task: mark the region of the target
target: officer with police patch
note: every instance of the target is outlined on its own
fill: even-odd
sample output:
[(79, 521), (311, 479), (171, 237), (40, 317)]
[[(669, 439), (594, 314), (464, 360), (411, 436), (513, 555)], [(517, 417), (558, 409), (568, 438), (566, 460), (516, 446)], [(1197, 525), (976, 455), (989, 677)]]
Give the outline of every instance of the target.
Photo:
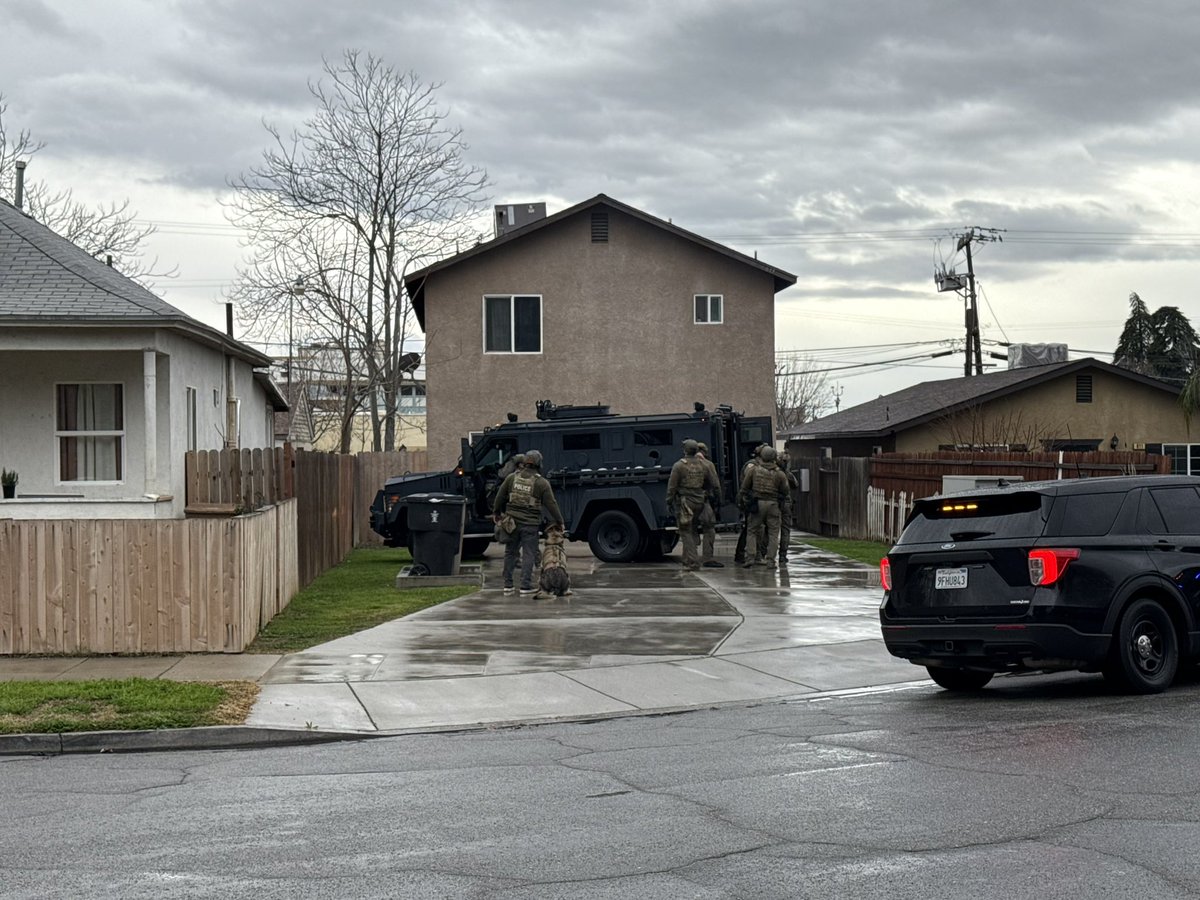
[(493, 508), (493, 518), (498, 524), (504, 515), (511, 516), (516, 524), (516, 532), (505, 548), (503, 575), (504, 594), (512, 594), (515, 569), (520, 555), (521, 567), (520, 596), (532, 596), (535, 592), (532, 576), (535, 562), (538, 556), (538, 537), (543, 507), (553, 523), (565, 529), (565, 523), (549, 481), (540, 474), (542, 455), (538, 450), (526, 451), (521, 467), (506, 478), (497, 494)]

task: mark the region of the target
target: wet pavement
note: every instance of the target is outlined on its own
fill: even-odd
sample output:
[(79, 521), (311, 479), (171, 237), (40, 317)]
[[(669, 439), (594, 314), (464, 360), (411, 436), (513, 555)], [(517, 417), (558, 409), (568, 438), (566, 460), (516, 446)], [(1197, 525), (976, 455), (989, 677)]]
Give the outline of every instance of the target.
[(582, 544), (570, 546), (573, 596), (548, 601), (501, 594), (499, 556), (484, 560), (484, 588), (461, 599), (279, 659), (261, 679), (262, 693), (247, 723), (256, 726), (373, 732), (549, 720), (686, 708), (910, 682), (922, 679), (925, 672), (888, 655), (880, 640), (877, 614), (880, 592), (877, 569), (805, 547), (795, 547), (785, 570), (732, 566), (733, 538), (722, 537), (716, 554), (727, 566), (684, 572), (676, 554), (660, 563), (607, 564), (596, 561)]

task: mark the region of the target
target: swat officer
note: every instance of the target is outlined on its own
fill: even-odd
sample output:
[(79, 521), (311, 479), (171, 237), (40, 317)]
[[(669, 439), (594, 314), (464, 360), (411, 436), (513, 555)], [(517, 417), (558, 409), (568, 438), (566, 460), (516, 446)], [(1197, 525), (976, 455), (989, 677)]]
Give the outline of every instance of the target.
[(682, 445), (685, 456), (673, 465), (667, 485), (667, 503), (674, 511), (683, 548), (683, 567), (690, 570), (698, 569), (696, 519), (701, 514), (707, 495), (719, 490), (714, 468), (698, 455), (699, 443), (692, 439), (685, 439)]
[(796, 476), (790, 469), (790, 460), (788, 454), (784, 453), (778, 456), (778, 464), (780, 469), (787, 477), (789, 485), (787, 510), (785, 513), (781, 505), (781, 516), (779, 550), (779, 562), (781, 566), (786, 564), (788, 549), (790, 545), (790, 540), (792, 520), (792, 512), (795, 493), (799, 486), (799, 482)]
[[(744, 566), (761, 565), (776, 568), (781, 512), (785, 511), (790, 515), (790, 492), (787, 478), (776, 464), (776, 450), (768, 446), (760, 450), (758, 463), (745, 474), (739, 495), (739, 507), (750, 512), (749, 533)], [(765, 559), (757, 559), (759, 544), (765, 544)]]
[(493, 509), (493, 518), (498, 523), (504, 514), (511, 516), (516, 523), (516, 533), (505, 547), (503, 574), (504, 594), (513, 594), (514, 575), (519, 555), (521, 564), (520, 596), (532, 596), (535, 592), (532, 575), (538, 552), (538, 535), (543, 507), (554, 525), (565, 529), (565, 523), (549, 481), (540, 474), (542, 455), (538, 450), (526, 451), (521, 467), (505, 479), (496, 497)]
[(714, 554), (716, 531), (715, 527), (723, 502), (723, 492), (715, 465), (712, 461), (710, 451), (706, 443), (699, 442), (698, 456), (707, 464), (718, 486), (716, 492), (707, 496), (705, 507), (698, 518), (698, 530), (702, 536), (701, 553), (704, 567), (723, 567), (723, 563), (716, 560)]
[[(746, 563), (746, 550), (749, 525), (749, 515), (744, 511), (742, 511), (740, 528), (734, 556), (734, 563), (739, 565)], [(759, 454), (766, 445), (761, 444), (756, 447), (743, 467), (739, 477), (739, 486), (758, 461)]]

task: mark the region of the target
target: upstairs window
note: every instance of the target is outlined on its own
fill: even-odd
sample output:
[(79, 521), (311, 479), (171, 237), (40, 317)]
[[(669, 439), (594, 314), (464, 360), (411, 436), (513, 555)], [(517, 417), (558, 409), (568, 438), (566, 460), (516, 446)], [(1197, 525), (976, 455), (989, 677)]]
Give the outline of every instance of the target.
[(542, 349), (541, 326), (541, 297), (534, 295), (490, 295), (484, 297), (484, 352), (489, 353), (540, 353)]
[(60, 482), (120, 482), (123, 478), (123, 384), (60, 384), (56, 386), (56, 433)]
[(721, 324), (723, 320), (723, 295), (697, 294), (694, 298), (694, 324)]

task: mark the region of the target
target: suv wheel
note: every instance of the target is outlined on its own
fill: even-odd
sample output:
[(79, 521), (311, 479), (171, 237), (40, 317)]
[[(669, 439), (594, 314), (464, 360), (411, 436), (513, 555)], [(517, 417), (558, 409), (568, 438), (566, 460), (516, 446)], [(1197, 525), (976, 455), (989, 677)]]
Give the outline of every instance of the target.
[(971, 692), (980, 690), (988, 684), (993, 678), (993, 672), (953, 668), (940, 666), (926, 666), (927, 670), (931, 678), (941, 687), (949, 691), (962, 692)]
[(1170, 686), (1177, 671), (1179, 659), (1178, 641), (1174, 626), (1166, 610), (1156, 601), (1146, 598), (1139, 598), (1132, 603), (1122, 616), (1116, 631), (1109, 661), (1104, 670), (1105, 677), (1132, 692), (1141, 694), (1158, 693)]

